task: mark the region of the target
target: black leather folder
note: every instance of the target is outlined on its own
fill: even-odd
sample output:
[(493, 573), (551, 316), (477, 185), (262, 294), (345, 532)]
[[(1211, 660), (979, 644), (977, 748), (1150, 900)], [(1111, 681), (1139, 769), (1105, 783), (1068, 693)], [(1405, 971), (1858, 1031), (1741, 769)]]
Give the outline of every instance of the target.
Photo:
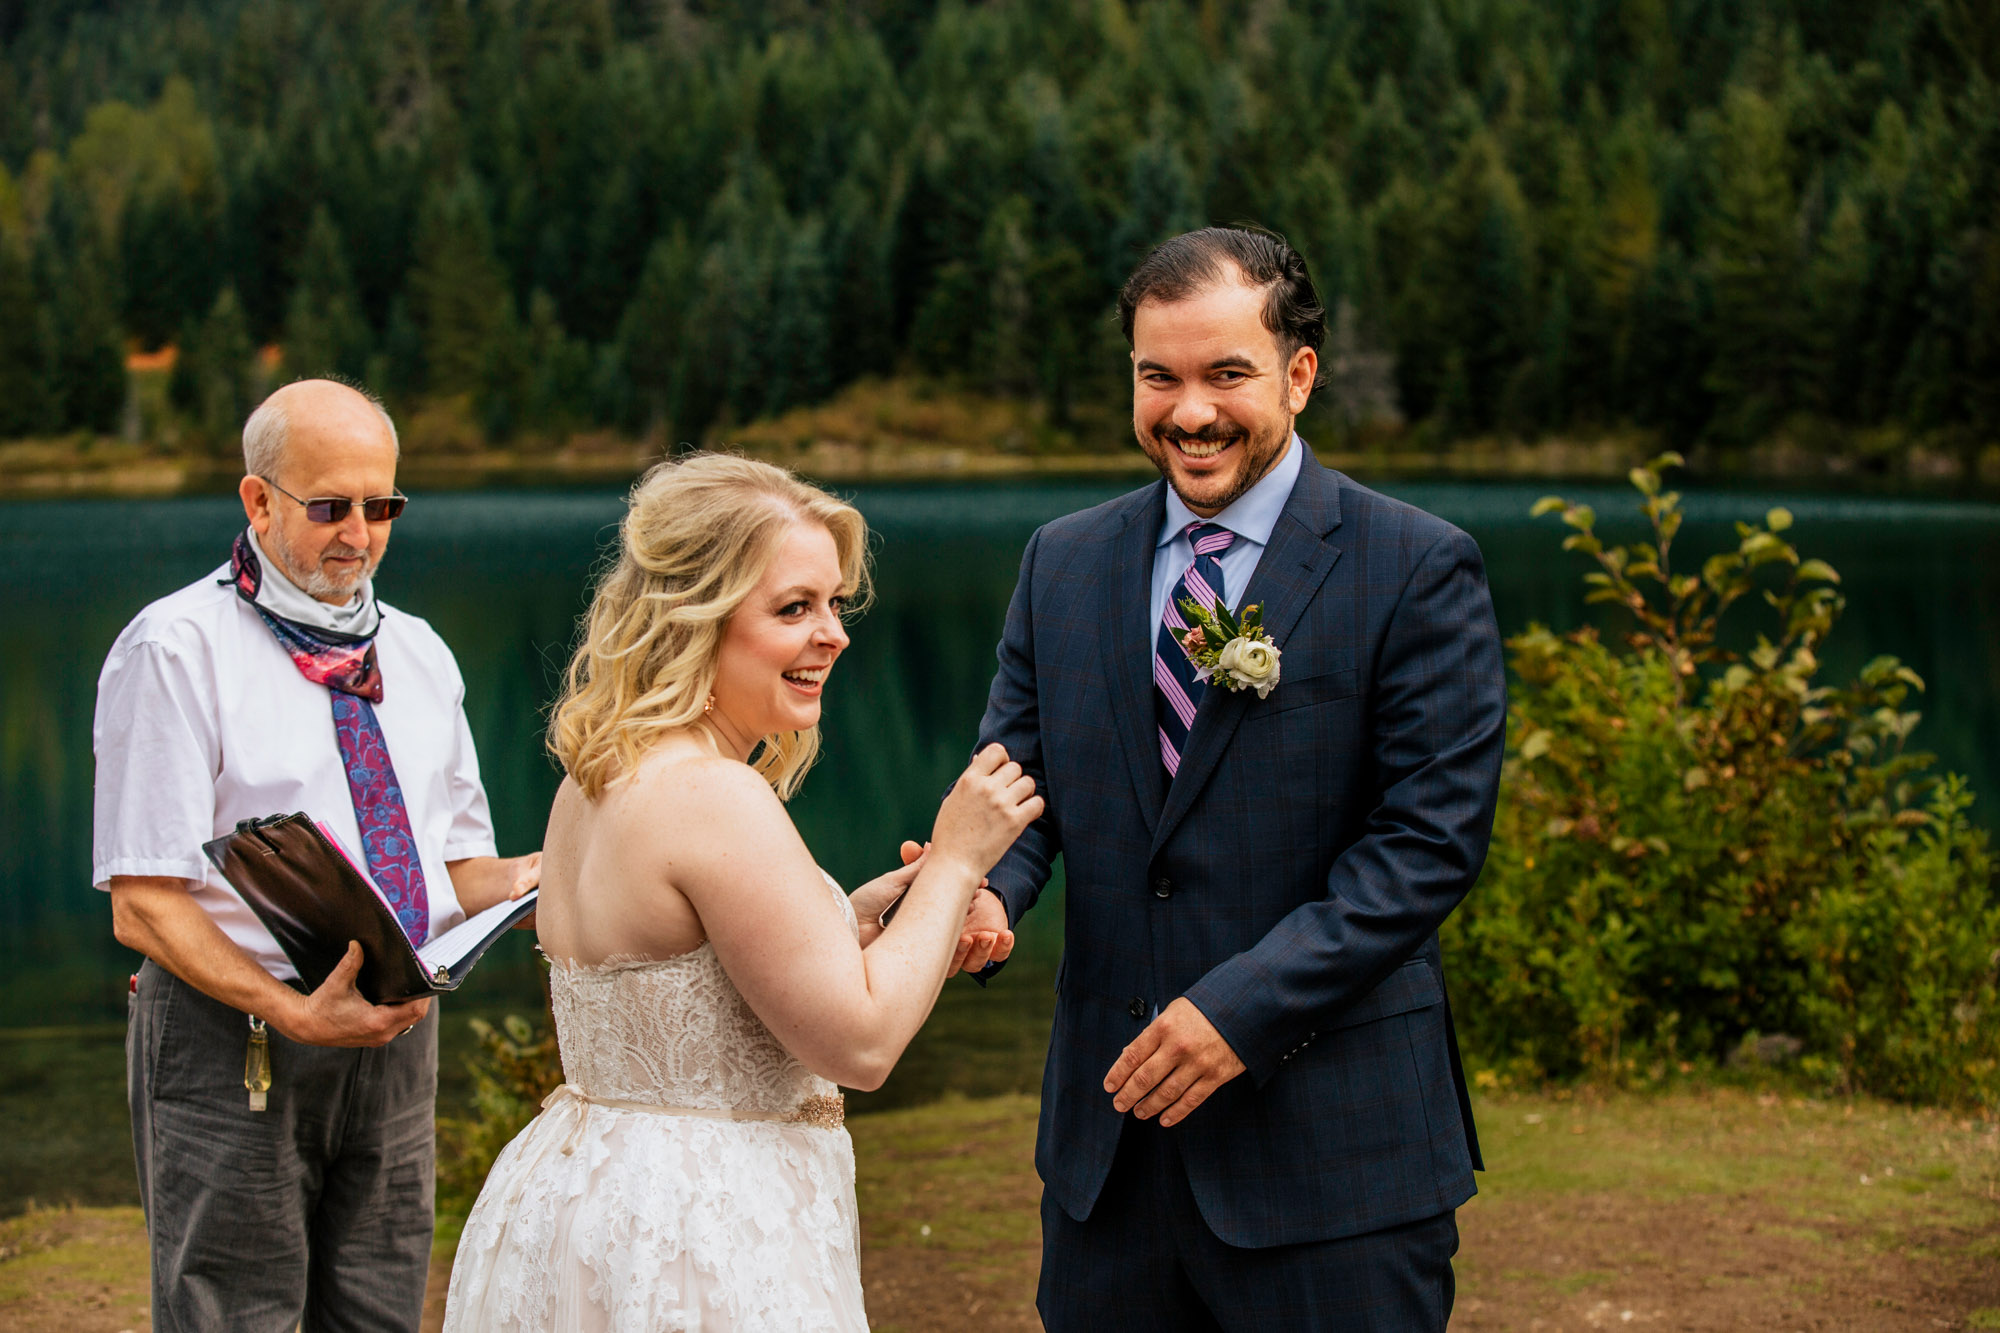
[(203, 852), (267, 927), (299, 973), (305, 991), (316, 990), (344, 957), (349, 940), (359, 941), (365, 956), (355, 986), (370, 1002), (385, 1004), (456, 990), (482, 955), (501, 935), (534, 909), (537, 892), (493, 907), (415, 948), (390, 909), (345, 853), (304, 812), (242, 821), (232, 833), (205, 844)]

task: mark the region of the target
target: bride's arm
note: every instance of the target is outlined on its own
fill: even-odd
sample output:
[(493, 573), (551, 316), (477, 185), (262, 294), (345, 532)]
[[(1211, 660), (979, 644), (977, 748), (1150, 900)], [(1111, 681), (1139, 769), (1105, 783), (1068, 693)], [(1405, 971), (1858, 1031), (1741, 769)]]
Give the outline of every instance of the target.
[(863, 951), (800, 837), (768, 783), (747, 767), (725, 759), (675, 766), (656, 798), (677, 814), (633, 834), (649, 840), (648, 856), (694, 906), (724, 968), (758, 1017), (813, 1072), (845, 1086), (866, 1090), (879, 1087), (933, 1006), (947, 973), (972, 894), (990, 865), (1042, 808), (1031, 781), (995, 747), (976, 758), (940, 812), (932, 843), (890, 930)]
[[(864, 951), (885, 933), (880, 918), (905, 893), (917, 874), (928, 846), (905, 840), (900, 850), (905, 865), (856, 887), (849, 900), (857, 916), (860, 946)], [(947, 972), (947, 978), (963, 970), (976, 973), (990, 961), (997, 963), (1010, 956), (1013, 945), (1013, 931), (980, 919), (981, 894), (976, 891)], [(997, 906), (999, 899), (991, 893), (987, 879), (982, 879), (981, 887)], [(999, 907), (1000, 919), (1004, 923), (1004, 907)]]

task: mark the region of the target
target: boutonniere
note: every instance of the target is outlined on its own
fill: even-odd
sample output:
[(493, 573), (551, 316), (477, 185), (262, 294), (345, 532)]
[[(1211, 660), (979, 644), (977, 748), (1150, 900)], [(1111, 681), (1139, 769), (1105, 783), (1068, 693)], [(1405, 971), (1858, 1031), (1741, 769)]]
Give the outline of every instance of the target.
[(1180, 637), (1182, 646), (1201, 681), (1234, 691), (1251, 689), (1263, 700), (1280, 681), (1280, 651), (1261, 622), (1261, 605), (1253, 604), (1243, 608), (1240, 622), (1232, 618), (1226, 607), (1219, 603), (1212, 612), (1191, 599), (1183, 599), (1181, 604), (1191, 627)]

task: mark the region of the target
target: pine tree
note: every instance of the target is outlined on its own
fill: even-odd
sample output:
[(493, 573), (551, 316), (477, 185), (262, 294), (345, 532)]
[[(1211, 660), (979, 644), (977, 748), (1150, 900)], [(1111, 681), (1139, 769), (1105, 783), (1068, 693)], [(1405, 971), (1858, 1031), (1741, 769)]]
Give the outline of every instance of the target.
[(283, 344), (284, 363), (288, 375), (295, 378), (337, 375), (352, 379), (365, 375), (374, 340), (363, 316), (342, 240), (330, 213), (323, 206), (314, 211), (286, 315)]
[(124, 210), (120, 239), (125, 298), (123, 316), (125, 331), (143, 347), (154, 348), (166, 343), (184, 322), (203, 313), (212, 303), (224, 275), (218, 266), (217, 230), (199, 217), (193, 204), (177, 189), (161, 189), (135, 195)]
[(1663, 430), (1669, 443), (1681, 447), (1692, 443), (1711, 420), (1715, 404), (1704, 378), (1709, 365), (1706, 314), (1707, 298), (1691, 260), (1676, 242), (1663, 245), (1635, 296), (1632, 340), (1628, 357), (1628, 409), (1635, 422)]
[(1371, 269), (1380, 293), (1377, 315), (1395, 357), (1397, 397), (1412, 420), (1429, 419), (1443, 399), (1448, 357), (1455, 342), (1454, 314), (1448, 304), (1452, 280), (1444, 268), (1448, 247), (1441, 235), (1440, 210), (1412, 178), (1398, 174), (1368, 211), (1364, 222), (1374, 259)]
[(595, 361), (588, 342), (569, 336), (561, 323), (557, 305), (548, 293), (537, 289), (530, 298), (526, 337), (530, 370), (523, 414), (523, 427), (559, 439), (581, 425), (592, 401)]
[(46, 354), (50, 365), (49, 394), (55, 407), (49, 418), (56, 429), (109, 433), (117, 429), (127, 401), (128, 386), (114, 303), (109, 290), (109, 268), (88, 232), (69, 232), (71, 257), (67, 262), (59, 255), (57, 241), (63, 229), (53, 229), (44, 239), (39, 266), (43, 309), (47, 314)]
[(620, 323), (614, 360), (629, 394), (613, 379), (601, 385), (599, 395), (634, 413), (624, 424), (648, 432), (678, 429), (683, 415), (684, 329), (695, 287), (695, 253), (684, 230), (678, 229), (654, 242)]
[(1011, 195), (992, 216), (981, 240), (980, 269), (987, 285), (985, 317), (980, 326), (975, 369), (990, 392), (1018, 397), (1030, 396), (1035, 386), (1036, 360), (1033, 343), (1037, 335), (1030, 287), (1033, 259), (1027, 238), (1033, 208), (1025, 195)]
[(1974, 316), (1967, 342), (1967, 381), (1970, 388), (1968, 405), (1972, 423), (1985, 442), (2000, 440), (2000, 200), (1996, 200), (1989, 222), (1980, 235), (1970, 303)]
[(579, 336), (596, 339), (612, 336), (648, 254), (652, 236), (645, 198), (631, 164), (622, 161), (615, 166), (599, 192), (597, 205), (588, 212), (584, 239), (584, 253), (573, 289), (562, 300), (568, 324)]
[(1470, 143), (1443, 188), (1438, 224), (1417, 280), (1436, 289), (1432, 312), (1437, 324), (1419, 336), (1421, 341), (1450, 350), (1460, 406), (1453, 413), (1461, 428), (1489, 430), (1500, 417), (1510, 382), (1531, 354), (1535, 327), (1534, 247), (1527, 228), (1526, 206), (1493, 138), (1482, 134)]
[(16, 240), (0, 231), (0, 440), (35, 434), (51, 428), (51, 404), (48, 397), (44, 345), (42, 341), (43, 314), (27, 259)]
[(1628, 118), (1619, 124), (1603, 160), (1604, 187), (1591, 234), (1585, 241), (1578, 262), (1588, 284), (1583, 323), (1587, 339), (1600, 348), (1603, 362), (1594, 377), (1600, 407), (1629, 409), (1631, 365), (1640, 294), (1652, 270), (1662, 241), (1662, 205), (1650, 158), (1651, 130), (1641, 118)]
[(473, 396), (478, 421), (489, 442), (507, 443), (528, 423), (535, 365), (529, 335), (516, 314), (512, 297), (503, 291), (498, 295), (487, 325), (483, 360)]
[(831, 384), (843, 384), (865, 375), (887, 373), (893, 365), (898, 341), (892, 257), (905, 197), (899, 182), (881, 179), (887, 172), (880, 150), (869, 135), (856, 146), (852, 168), (835, 192), (826, 217), (825, 249), (833, 291), (829, 312), (829, 376)]
[(1857, 406), (1856, 393), (1862, 378), (1857, 356), (1863, 335), (1872, 256), (1863, 208), (1851, 194), (1844, 194), (1829, 219), (1805, 275), (1806, 322), (1802, 341), (1801, 390), (1819, 410), (1841, 420), (1852, 420)]
[(472, 393), (481, 388), (510, 297), (504, 273), (496, 257), (484, 193), (476, 176), (467, 168), (449, 182), (438, 182), (427, 192), (416, 228), (414, 265), (408, 279), (412, 314), (423, 338), (424, 385), (433, 392), (445, 394)]
[(197, 436), (214, 453), (227, 454), (248, 415), (254, 396), (254, 348), (243, 309), (232, 287), (225, 287), (206, 316), (184, 332), (169, 389), (174, 402), (190, 415)]
[(1733, 87), (1726, 96), (1725, 109), (1715, 128), (1715, 198), (1707, 236), (1707, 261), (1715, 291), (1709, 339), (1713, 352), (1705, 382), (1718, 399), (1718, 427), (1726, 441), (1745, 442), (1762, 437), (1793, 403), (1793, 372), (1798, 360), (1800, 321), (1796, 298), (1799, 267), (1796, 242), (1797, 204), (1786, 161), (1785, 128), (1779, 110), (1750, 88)]
[(1155, 246), (1169, 237), (1204, 225), (1192, 175), (1177, 143), (1158, 131), (1132, 156), (1126, 188), (1126, 205), (1122, 218), (1112, 232), (1107, 258), (1107, 276), (1113, 284), (1121, 284), (1132, 269)]
[(831, 282), (824, 250), (825, 227), (815, 218), (792, 227), (774, 279), (771, 301), (771, 325), (761, 347), (766, 360), (764, 414), (775, 415), (794, 405), (819, 401), (831, 386), (829, 335), (830, 323)]

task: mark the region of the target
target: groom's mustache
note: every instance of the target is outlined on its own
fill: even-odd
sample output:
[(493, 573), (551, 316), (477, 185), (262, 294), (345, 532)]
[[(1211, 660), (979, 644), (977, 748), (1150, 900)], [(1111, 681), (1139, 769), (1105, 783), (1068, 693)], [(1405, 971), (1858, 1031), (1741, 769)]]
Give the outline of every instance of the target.
[(1244, 437), (1244, 432), (1237, 428), (1216, 423), (1196, 431), (1190, 432), (1169, 424), (1156, 427), (1154, 431), (1155, 438), (1174, 444), (1193, 442), (1208, 444), (1233, 442)]

